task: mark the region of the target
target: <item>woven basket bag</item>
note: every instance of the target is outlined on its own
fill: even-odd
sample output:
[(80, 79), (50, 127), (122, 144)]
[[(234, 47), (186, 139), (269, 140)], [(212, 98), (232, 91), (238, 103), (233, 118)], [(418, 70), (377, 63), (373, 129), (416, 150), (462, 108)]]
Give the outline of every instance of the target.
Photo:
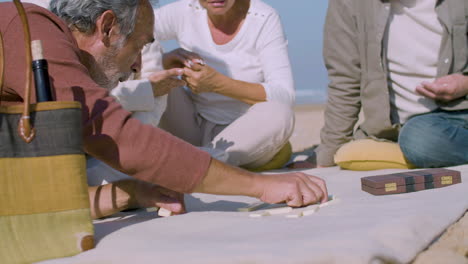
[[(25, 81), (26, 85), (24, 105), (2, 106), (0, 100), (0, 263), (30, 263), (43, 260), (74, 255), (94, 247), (93, 226), (90, 215), (89, 202), (86, 179), (86, 162), (82, 147), (81, 106), (79, 102), (43, 102), (30, 105), (32, 70), (29, 66), (26, 71)], [(26, 65), (31, 66), (31, 43), (27, 17), (20, 1), (14, 0), (23, 24), (26, 50)], [(4, 55), (3, 39), (0, 31), (0, 96), (2, 92), (5, 66)]]

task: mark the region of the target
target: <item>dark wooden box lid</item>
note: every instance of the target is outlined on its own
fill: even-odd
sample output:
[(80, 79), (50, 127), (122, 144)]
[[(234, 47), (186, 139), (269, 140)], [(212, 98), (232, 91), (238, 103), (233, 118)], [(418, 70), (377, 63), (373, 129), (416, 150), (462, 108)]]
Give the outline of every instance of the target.
[(450, 184), (451, 181), (457, 180), (461, 178), (459, 171), (444, 169), (436, 168), (438, 169), (430, 169), (415, 171), (411, 171), (391, 174), (371, 176), (361, 178), (361, 184), (373, 188), (384, 188), (388, 184), (396, 184), (397, 186), (404, 185), (416, 184), (420, 184), (428, 182), (442, 182), (445, 184)]

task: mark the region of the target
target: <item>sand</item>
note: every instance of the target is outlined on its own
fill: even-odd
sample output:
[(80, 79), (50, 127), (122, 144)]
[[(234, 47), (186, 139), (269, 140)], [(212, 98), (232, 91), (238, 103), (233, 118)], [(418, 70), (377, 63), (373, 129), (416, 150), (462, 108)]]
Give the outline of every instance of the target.
[[(468, 263), (468, 212), (459, 221), (450, 227), (427, 249), (418, 255), (413, 263), (420, 264), (453, 263)], [(298, 105), (294, 107), (295, 115), (295, 128), (291, 137), (290, 141), (292, 145), (293, 151), (297, 153), (310, 148), (320, 143), (320, 130), (324, 123), (323, 113), (325, 105)]]
[(468, 263), (468, 212), (461, 219), (446, 230), (439, 239), (432, 244), (429, 248), (418, 255), (413, 263), (416, 264), (426, 264), (449, 263), (453, 264), (460, 263)]
[(301, 151), (307, 148), (311, 147), (320, 143), (320, 131), (324, 124), (323, 112), (325, 105), (298, 105), (294, 107), (295, 115), (295, 128), (292, 135), (290, 141), (294, 152), (295, 151)]

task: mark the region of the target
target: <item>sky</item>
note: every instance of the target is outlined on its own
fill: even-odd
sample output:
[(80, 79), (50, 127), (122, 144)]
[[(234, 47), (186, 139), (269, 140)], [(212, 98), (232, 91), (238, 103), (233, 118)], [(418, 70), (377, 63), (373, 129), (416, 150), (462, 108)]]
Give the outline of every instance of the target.
[[(296, 103), (300, 104), (309, 103), (324, 103), (326, 100), (326, 89), (328, 80), (322, 57), (322, 35), (328, 0), (262, 0), (275, 8), (280, 15), (289, 45), (289, 54), (294, 76), (296, 91)], [(162, 43), (166, 50), (170, 50), (178, 46), (174, 42)], [(159, 0), (161, 6), (177, 0)], [(0, 0), (1, 3), (7, 0)]]

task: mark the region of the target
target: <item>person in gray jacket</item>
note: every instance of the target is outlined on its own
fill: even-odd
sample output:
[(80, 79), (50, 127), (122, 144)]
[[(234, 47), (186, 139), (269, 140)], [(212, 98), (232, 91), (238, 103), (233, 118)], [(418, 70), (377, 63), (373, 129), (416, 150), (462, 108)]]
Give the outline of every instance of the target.
[[(317, 166), (334, 166), (333, 156), (342, 145), (355, 139), (366, 138), (376, 138), (397, 141), (406, 159), (417, 167), (442, 167), (468, 163), (468, 58), (467, 35), (468, 1), (464, 0), (330, 0), (324, 31), (324, 58), (330, 81), (328, 88), (328, 100), (325, 112), (325, 124), (321, 132), (321, 143), (317, 151)], [(361, 108), (366, 119), (354, 130)]]

